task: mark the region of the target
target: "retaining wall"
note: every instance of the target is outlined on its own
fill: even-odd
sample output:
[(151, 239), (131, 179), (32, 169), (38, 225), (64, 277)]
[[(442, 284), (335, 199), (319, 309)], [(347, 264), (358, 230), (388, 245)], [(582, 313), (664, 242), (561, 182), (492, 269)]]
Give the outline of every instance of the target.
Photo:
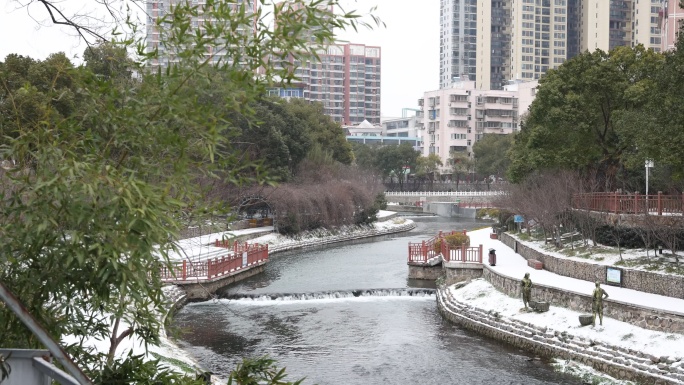
[(442, 266), (440, 265), (432, 266), (416, 265), (412, 265), (408, 264), (408, 279), (437, 280), (442, 274)]
[(476, 208), (459, 207), (457, 203), (445, 202), (431, 202), (423, 204), (424, 212), (432, 213), (442, 217), (453, 217), (476, 218), (477, 210)]
[(176, 283), (176, 285), (182, 288), (186, 293), (188, 301), (198, 301), (210, 299), (217, 290), (231, 284), (242, 280), (260, 273), (264, 271), (266, 260), (248, 269), (242, 270), (236, 274), (228, 275), (217, 279), (207, 280), (199, 280), (189, 283)]
[(446, 262), (443, 266), (445, 282), (448, 285), (473, 279), (480, 278), (483, 276), (483, 265), (478, 263), (468, 263)]
[[(614, 300), (610, 298), (604, 300), (604, 316), (619, 320), (646, 329), (671, 333), (673, 332), (684, 333), (684, 313), (667, 312), (662, 310), (642, 307)], [(553, 305), (591, 314), (592, 304), (591, 295), (565, 290), (534, 283), (532, 290), (531, 299), (539, 301), (545, 301)], [(498, 290), (510, 296), (521, 298), (520, 279), (503, 275), (485, 266), (483, 272), (483, 277)]]
[[(597, 281), (606, 283), (606, 266), (551, 256), (536, 250), (518, 241), (511, 234), (503, 233), (499, 235), (499, 240), (515, 251), (527, 260), (534, 259), (541, 261), (545, 269), (556, 274), (592, 282)], [(622, 271), (622, 287), (649, 293), (684, 299), (684, 277), (619, 267)]]
[(502, 341), (540, 356), (561, 358), (576, 361), (620, 379), (646, 384), (681, 384), (684, 379), (684, 369), (682, 362), (661, 362), (660, 358), (651, 357), (641, 352), (610, 345), (546, 328), (541, 328), (525, 322), (503, 317), (495, 312), (482, 310), (460, 302), (452, 296), (451, 290), (441, 287), (437, 293), (438, 308), (443, 317), (465, 328), (486, 336)]

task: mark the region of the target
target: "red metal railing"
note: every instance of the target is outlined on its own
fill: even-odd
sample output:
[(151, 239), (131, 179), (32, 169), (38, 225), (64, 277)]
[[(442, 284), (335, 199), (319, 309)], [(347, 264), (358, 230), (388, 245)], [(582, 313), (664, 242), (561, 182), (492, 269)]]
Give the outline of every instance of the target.
[[(232, 245), (233, 252), (223, 257), (210, 259), (203, 261), (193, 262), (185, 260), (172, 263), (171, 267), (162, 266), (160, 272), (162, 281), (185, 281), (191, 279), (210, 279), (239, 271), (257, 264), (268, 260), (268, 245), (252, 244), (240, 244), (236, 242)], [(217, 246), (229, 248), (231, 246)], [(215, 245), (219, 244), (218, 240)]]
[(684, 206), (684, 194), (680, 195), (665, 195), (660, 192), (657, 194), (645, 195), (636, 193), (632, 194), (618, 193), (597, 193), (575, 194), (573, 197), (573, 207), (576, 209), (605, 212), (620, 214), (647, 214), (645, 213), (660, 215), (682, 215)]
[(476, 263), (482, 263), (483, 259), (483, 253), (482, 255), (483, 246), (471, 247), (469, 245), (463, 244), (459, 247), (452, 249), (449, 246), (446, 242), (442, 242), (442, 257), (444, 261), (449, 262)]
[[(449, 235), (461, 232), (466, 235), (466, 230), (461, 231), (454, 231), (447, 233), (439, 232), (438, 235), (420, 243), (409, 243), (408, 248), (408, 263), (418, 264), (427, 263), (427, 260), (438, 255), (434, 253), (437, 240)], [(476, 262), (481, 263), (482, 259), (481, 250), (481, 246), (479, 249), (479, 254), (477, 253), (478, 247), (466, 247), (465, 252), (460, 249), (449, 250), (447, 253), (448, 247), (447, 242), (441, 242), (441, 252), (444, 260), (448, 261), (452, 258), (457, 261), (472, 262)]]

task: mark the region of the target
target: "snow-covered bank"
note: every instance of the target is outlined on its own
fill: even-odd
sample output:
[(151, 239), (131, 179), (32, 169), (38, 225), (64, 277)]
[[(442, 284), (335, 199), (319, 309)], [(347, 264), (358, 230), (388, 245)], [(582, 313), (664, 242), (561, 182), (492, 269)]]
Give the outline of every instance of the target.
[(523, 306), (522, 299), (512, 298), (499, 292), (490, 284), (483, 279), (477, 279), (461, 288), (457, 289), (450, 287), (452, 294), (462, 302), (487, 311), (493, 310), (503, 317), (514, 319), (541, 327), (545, 327), (553, 331), (563, 332), (589, 340), (601, 341), (607, 344), (640, 351), (649, 355), (660, 357), (667, 356), (672, 358), (684, 365), (684, 335), (647, 330), (610, 318), (604, 317), (604, 325), (594, 327), (581, 327), (578, 320), (581, 313), (563, 308), (551, 306), (548, 312), (540, 313), (522, 311)]
[(559, 370), (569, 370), (583, 378), (592, 378), (591, 383), (601, 383), (594, 380), (598, 372), (587, 369), (589, 367), (625, 380), (651, 384), (684, 384), (684, 362), (682, 358), (684, 351), (683, 336), (640, 329), (615, 320), (604, 318), (604, 326), (579, 327), (579, 313), (552, 306), (546, 314), (521, 311), (522, 301), (502, 294), (483, 279), (476, 279), (467, 284), (461, 283), (439, 291), (438, 302), (440, 310), (447, 319), (479, 333), (508, 343), (539, 355), (558, 358)]
[(345, 226), (335, 229), (320, 229), (304, 232), (294, 237), (290, 237), (275, 233), (273, 233), (253, 239), (253, 242), (269, 245), (269, 253), (273, 253), (300, 248), (314, 246), (365, 238), (395, 233), (413, 229), (416, 225), (412, 220), (400, 217), (396, 217), (381, 222), (377, 222), (367, 225)]

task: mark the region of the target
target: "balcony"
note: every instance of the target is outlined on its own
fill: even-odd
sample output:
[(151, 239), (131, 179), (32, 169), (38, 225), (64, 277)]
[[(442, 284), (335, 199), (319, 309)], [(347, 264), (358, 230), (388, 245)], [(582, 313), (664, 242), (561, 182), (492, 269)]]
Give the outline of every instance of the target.
[(49, 384), (53, 381), (62, 385), (80, 385), (77, 380), (54, 365), (50, 360), (51, 356), (49, 350), (7, 349), (0, 349), (0, 353), (6, 360), (11, 369), (9, 376), (1, 383), (9, 385), (17, 384), (30, 385), (40, 385)]

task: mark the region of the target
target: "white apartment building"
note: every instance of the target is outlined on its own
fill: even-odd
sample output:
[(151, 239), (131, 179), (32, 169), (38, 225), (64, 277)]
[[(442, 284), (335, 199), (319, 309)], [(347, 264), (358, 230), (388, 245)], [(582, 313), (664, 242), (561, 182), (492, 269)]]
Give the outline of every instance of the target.
[[(162, 32), (156, 25), (156, 21), (161, 18), (170, 13), (173, 7), (179, 4), (184, 4), (187, 0), (145, 0), (146, 14), (147, 18), (146, 23), (146, 45), (148, 51), (159, 50), (160, 58), (151, 64), (154, 65), (165, 66), (169, 63), (176, 61), (175, 54), (171, 48), (165, 46), (160, 40)], [(255, 13), (259, 5), (259, 0), (230, 0), (225, 2), (230, 5), (233, 10), (237, 12), (240, 7), (244, 7), (247, 16)], [(201, 14), (190, 20), (192, 29), (200, 29), (215, 21)], [(215, 47), (208, 47), (207, 51), (205, 55), (215, 62), (224, 59), (225, 53)], [(193, 4), (197, 4), (196, 0)]]
[(512, 2), (511, 47), (511, 55), (509, 79), (522, 79), (527, 80), (538, 79), (550, 69), (556, 68), (569, 58), (568, 45), (568, 8), (566, 0), (518, 0)]
[(415, 116), (398, 118), (383, 118), (381, 123), (383, 131), (383, 135), (390, 137), (420, 137), (422, 134), (422, 118), (418, 117), (418, 111)]
[(440, 0), (440, 88), (450, 88), (454, 79), (476, 81), (475, 89), (503, 89), (507, 79), (533, 80), (582, 52), (600, 49), (606, 52), (618, 46), (633, 46), (640, 44), (657, 51), (661, 49), (661, 23), (663, 16), (663, 0)]
[(454, 78), (469, 78), (474, 80), (476, 76), (476, 50), (478, 31), (477, 18), (478, 0), (440, 0), (440, 88), (446, 88), (450, 86)]
[[(661, 32), (662, 9), (664, 0), (612, 0), (608, 2), (600, 0), (583, 0), (590, 3), (585, 11), (595, 24), (588, 22), (584, 24), (583, 32), (591, 38), (589, 30), (594, 26), (598, 33), (598, 37), (593, 37), (596, 41), (593, 45), (606, 51), (619, 46), (629, 46), (633, 47), (639, 44), (657, 51), (662, 50), (661, 43), (662, 39)], [(606, 30), (608, 30), (608, 42), (603, 37)], [(603, 16), (606, 12), (610, 13), (609, 19)]]
[(449, 172), (451, 152), (462, 152), (472, 157), (472, 146), (486, 134), (496, 134), (501, 135), (510, 134), (518, 130), (520, 114), (526, 112), (534, 98), (537, 85), (536, 81), (524, 82), (518, 81), (502, 90), (477, 90), (475, 81), (462, 81), (458, 79), (450, 87), (424, 93), (424, 97), (419, 100), (419, 105), (422, 109), (423, 127), (422, 131), (423, 143), (423, 156), (438, 154), (444, 165), (441, 172)]

